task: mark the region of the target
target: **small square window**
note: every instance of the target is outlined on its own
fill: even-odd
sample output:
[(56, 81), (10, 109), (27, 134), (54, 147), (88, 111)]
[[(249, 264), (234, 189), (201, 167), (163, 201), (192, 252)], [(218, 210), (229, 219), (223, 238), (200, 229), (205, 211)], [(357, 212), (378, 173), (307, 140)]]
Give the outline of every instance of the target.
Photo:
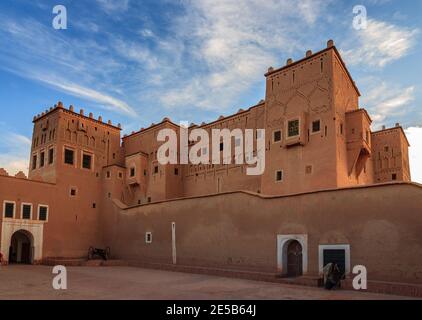
[(22, 219), (31, 219), (31, 217), (32, 205), (28, 204), (22, 204)]
[(320, 120), (315, 120), (317, 121), (313, 121), (312, 124), (312, 131), (313, 133), (321, 131), (320, 130)]
[(119, 171), (118, 176), (121, 180), (123, 178), (123, 174), (124, 173), (120, 172)]
[(392, 179), (393, 181), (397, 180), (397, 174), (392, 174)]
[(14, 218), (15, 208), (15, 203), (13, 202), (4, 202), (4, 217), (7, 218)]
[(41, 221), (47, 221), (48, 213), (48, 206), (43, 205), (39, 205), (38, 215), (38, 219)]
[(281, 170), (277, 171), (276, 170), (276, 175), (275, 179), (278, 183), (279, 182), (283, 180), (283, 171)]
[(72, 196), (72, 197), (76, 196), (77, 192), (75, 188), (71, 188), (70, 191), (70, 196)]
[(135, 175), (135, 167), (131, 167), (130, 170), (130, 177), (134, 177)]
[(178, 168), (175, 168), (174, 170), (174, 174), (177, 175), (179, 174), (179, 172)]
[(147, 170), (145, 168), (144, 170), (144, 176), (148, 175), (147, 174)]
[(92, 203), (92, 208), (95, 209), (96, 207), (96, 203)]
[(299, 135), (299, 119), (294, 120), (288, 121), (288, 137), (294, 137)]
[(112, 172), (108, 171), (106, 173), (106, 178), (110, 178), (111, 177), (111, 173)]
[(389, 152), (389, 147), (387, 146), (385, 146), (384, 149), (385, 152)]
[(311, 174), (313, 169), (312, 165), (309, 165), (305, 167), (305, 173), (307, 174)]
[(151, 201), (151, 197), (148, 197), (147, 200), (149, 204)]
[(83, 161), (82, 165), (84, 169), (91, 169), (92, 163), (92, 156), (88, 154), (83, 154)]
[(73, 165), (74, 163), (74, 151), (69, 149), (65, 149), (65, 156), (64, 154), (65, 159), (64, 160), (65, 164), (68, 164)]
[(281, 140), (281, 131), (279, 130), (275, 131), (274, 130), (273, 137), (273, 141), (274, 143), (282, 141)]
[(158, 172), (158, 166), (154, 166), (154, 174), (157, 174)]
[(146, 232), (145, 237), (145, 242), (148, 244), (152, 243), (152, 232)]

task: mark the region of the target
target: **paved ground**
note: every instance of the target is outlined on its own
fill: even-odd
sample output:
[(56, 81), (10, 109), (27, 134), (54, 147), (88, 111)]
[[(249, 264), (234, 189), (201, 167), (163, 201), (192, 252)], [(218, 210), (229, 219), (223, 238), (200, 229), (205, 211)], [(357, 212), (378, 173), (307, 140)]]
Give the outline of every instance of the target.
[(52, 267), (44, 266), (33, 266), (13, 265), (0, 268), (0, 299), (347, 299), (394, 299), (401, 298), (396, 296), (365, 293), (350, 291), (328, 291), (318, 288), (284, 285), (239, 279), (233, 279), (220, 277), (127, 267), (68, 267), (68, 289), (59, 291), (52, 289)]

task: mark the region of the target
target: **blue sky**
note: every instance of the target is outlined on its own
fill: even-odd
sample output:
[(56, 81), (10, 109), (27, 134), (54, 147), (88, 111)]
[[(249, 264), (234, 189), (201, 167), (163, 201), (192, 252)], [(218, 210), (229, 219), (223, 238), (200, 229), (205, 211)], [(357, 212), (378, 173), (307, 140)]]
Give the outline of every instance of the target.
[[(2, 112), (0, 123), (0, 167), (6, 167), (9, 171), (26, 170), (32, 129), (31, 118), (61, 100), (66, 106), (70, 104), (123, 125), (125, 134), (157, 122), (167, 115), (174, 121), (207, 122), (255, 104), (264, 97), (264, 74), (269, 66), (278, 67), (284, 64), (287, 58), (300, 59), (308, 49), (316, 51), (324, 48), (328, 39), (334, 40), (362, 94), (360, 105), (368, 109), (374, 121), (373, 129), (399, 122), (406, 128), (413, 146), (411, 150), (411, 165), (415, 180), (422, 181), (422, 82), (420, 78), (422, 71), (422, 2), (413, 0), (401, 1), (387, 0), (345, 1), (323, 0), (274, 0), (246, 1), (218, 0), (142, 1), (128, 0), (46, 1), (2, 0), (0, 4), (0, 105)], [(354, 5), (364, 5), (369, 16), (366, 30), (354, 30), (353, 25), (353, 9)], [(52, 27), (53, 7), (60, 4), (67, 8), (67, 30), (57, 30)]]

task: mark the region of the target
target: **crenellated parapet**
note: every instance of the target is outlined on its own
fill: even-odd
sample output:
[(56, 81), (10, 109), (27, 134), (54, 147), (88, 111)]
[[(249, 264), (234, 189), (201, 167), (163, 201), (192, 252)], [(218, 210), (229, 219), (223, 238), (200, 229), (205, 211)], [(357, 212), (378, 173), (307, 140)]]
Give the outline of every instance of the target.
[(108, 120), (107, 122), (103, 122), (103, 118), (100, 114), (96, 120), (94, 117), (93, 113), (89, 113), (88, 117), (84, 114), (84, 109), (80, 108), (79, 113), (76, 112), (74, 106), (72, 105), (68, 105), (70, 106), (66, 109), (61, 101), (58, 102), (58, 103), (53, 106), (55, 107), (51, 107), (40, 114), (38, 114), (33, 117), (33, 121), (34, 123), (43, 119), (50, 115), (54, 112), (61, 110), (64, 112), (73, 114), (74, 115), (89, 121), (92, 121), (98, 124), (100, 124), (111, 127), (116, 129), (121, 130), (121, 124), (113, 125), (112, 121)]

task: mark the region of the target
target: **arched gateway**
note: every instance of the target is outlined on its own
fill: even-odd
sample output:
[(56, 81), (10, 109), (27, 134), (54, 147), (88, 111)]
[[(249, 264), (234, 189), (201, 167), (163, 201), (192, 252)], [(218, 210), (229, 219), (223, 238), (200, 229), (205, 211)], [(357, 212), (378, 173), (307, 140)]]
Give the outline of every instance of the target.
[(24, 230), (19, 230), (14, 232), (11, 238), (10, 242), (9, 251), (9, 255), (8, 259), (9, 263), (15, 263), (30, 264), (33, 262), (34, 254), (34, 238), (32, 234), (28, 231)]
[(7, 263), (22, 263), (29, 264), (38, 263), (42, 260), (43, 240), (43, 223), (38, 221), (21, 221), (7, 220), (2, 222), (1, 229), (0, 251), (3, 255), (3, 260)]

